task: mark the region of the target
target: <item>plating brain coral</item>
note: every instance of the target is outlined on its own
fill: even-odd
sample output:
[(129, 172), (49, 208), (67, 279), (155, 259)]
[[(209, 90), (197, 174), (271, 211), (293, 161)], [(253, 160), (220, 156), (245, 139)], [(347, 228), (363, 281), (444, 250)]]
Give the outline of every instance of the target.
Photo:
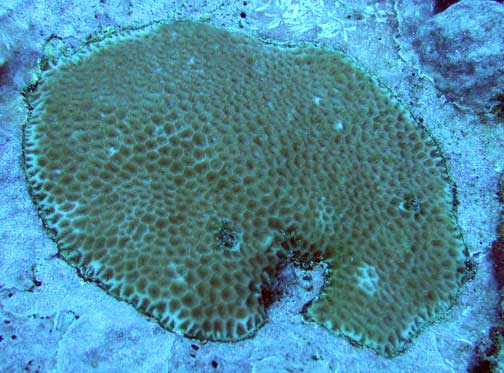
[(25, 169), (31, 194), (46, 228), (55, 241), (63, 258), (108, 292), (158, 321), (163, 327), (188, 336), (207, 340), (236, 341), (252, 335), (267, 319), (261, 293), (270, 286), (279, 265), (291, 254), (303, 260), (327, 262), (327, 284), (306, 311), (305, 317), (389, 356), (402, 350), (423, 323), (435, 318), (449, 307), (464, 279), (465, 248), (455, 220), (453, 189), (439, 148), (426, 131), (372, 78), (339, 52), (315, 47), (284, 48), (198, 23), (176, 22), (118, 34), (94, 43), (43, 72), (37, 87), (26, 95), (33, 110), (24, 130), (23, 148)]

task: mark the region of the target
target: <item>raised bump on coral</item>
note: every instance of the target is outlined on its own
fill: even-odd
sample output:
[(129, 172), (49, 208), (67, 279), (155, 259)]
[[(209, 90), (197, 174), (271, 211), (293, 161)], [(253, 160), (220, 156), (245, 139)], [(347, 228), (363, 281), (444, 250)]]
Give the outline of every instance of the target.
[(32, 197), (63, 258), (110, 293), (157, 320), (163, 327), (188, 336), (211, 340), (234, 341), (252, 335), (267, 319), (261, 293), (274, 278), (278, 266), (292, 249), (301, 259), (326, 260), (329, 270), (327, 285), (305, 314), (308, 318), (388, 355), (401, 351), (421, 325), (447, 310), (459, 288), (464, 274), (464, 247), (454, 214), (452, 187), (440, 151), (428, 133), (414, 122), (393, 98), (370, 77), (339, 52), (311, 47), (283, 48), (194, 22), (152, 25), (144, 30), (120, 34), (95, 43), (43, 73), (37, 88), (27, 96), (33, 110), (24, 130), (23, 150), (26, 173)]

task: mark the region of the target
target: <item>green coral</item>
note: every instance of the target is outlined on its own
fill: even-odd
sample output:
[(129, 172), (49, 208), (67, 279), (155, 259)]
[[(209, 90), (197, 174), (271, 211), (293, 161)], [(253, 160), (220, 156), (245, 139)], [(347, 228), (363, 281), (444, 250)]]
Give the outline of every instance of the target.
[(328, 267), (327, 285), (307, 310), (305, 317), (389, 356), (402, 350), (423, 324), (448, 309), (464, 279), (465, 248), (455, 219), (453, 187), (437, 144), (422, 127), (417, 125), (384, 88), (341, 53), (316, 47), (284, 48), (197, 23), (179, 22), (156, 25), (103, 39), (43, 72), (38, 87), (27, 95), (33, 111), (24, 129), (23, 149), (26, 174), (33, 199), (48, 230), (63, 257), (109, 293), (157, 320), (164, 328), (199, 339), (234, 341), (250, 336), (266, 321), (267, 294), (280, 264), (291, 254), (301, 261), (324, 260)]

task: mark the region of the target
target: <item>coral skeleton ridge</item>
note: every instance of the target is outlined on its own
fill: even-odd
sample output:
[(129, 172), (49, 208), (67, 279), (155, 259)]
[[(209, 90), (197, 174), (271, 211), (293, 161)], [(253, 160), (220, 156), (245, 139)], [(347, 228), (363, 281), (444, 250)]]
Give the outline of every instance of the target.
[(416, 124), (388, 91), (341, 53), (317, 47), (286, 48), (206, 25), (186, 21), (152, 26), (107, 36), (43, 71), (37, 86), (26, 94), (32, 113), (24, 128), (23, 149), (25, 169), (31, 195), (49, 234), (54, 239), (63, 258), (109, 293), (159, 322), (165, 328), (194, 338), (234, 342), (252, 335), (267, 319), (262, 295), (271, 285), (280, 264), (290, 256), (306, 261), (325, 261), (328, 267), (327, 284), (306, 311), (305, 317), (389, 356), (402, 350), (422, 325), (448, 310), (465, 278), (465, 248), (455, 219), (453, 189), (439, 148), (424, 128)]

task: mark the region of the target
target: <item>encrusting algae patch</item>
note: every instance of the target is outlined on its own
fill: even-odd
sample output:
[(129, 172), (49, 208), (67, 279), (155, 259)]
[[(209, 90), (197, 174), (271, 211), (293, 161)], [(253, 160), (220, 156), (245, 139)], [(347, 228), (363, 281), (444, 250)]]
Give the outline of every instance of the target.
[(446, 311), (454, 299), (465, 277), (465, 248), (456, 223), (454, 190), (437, 144), (378, 83), (339, 52), (313, 47), (285, 48), (206, 25), (186, 21), (152, 25), (144, 29), (117, 34), (94, 43), (43, 72), (37, 86), (26, 94), (32, 113), (24, 129), (24, 163), (31, 194), (49, 235), (56, 241), (60, 254), (85, 277), (159, 322), (166, 329), (204, 340), (235, 341), (252, 335), (267, 319), (262, 295), (272, 283), (279, 265), (291, 255), (303, 261), (326, 261), (328, 268), (327, 285), (306, 311), (305, 317), (389, 356), (401, 351), (423, 324)]

